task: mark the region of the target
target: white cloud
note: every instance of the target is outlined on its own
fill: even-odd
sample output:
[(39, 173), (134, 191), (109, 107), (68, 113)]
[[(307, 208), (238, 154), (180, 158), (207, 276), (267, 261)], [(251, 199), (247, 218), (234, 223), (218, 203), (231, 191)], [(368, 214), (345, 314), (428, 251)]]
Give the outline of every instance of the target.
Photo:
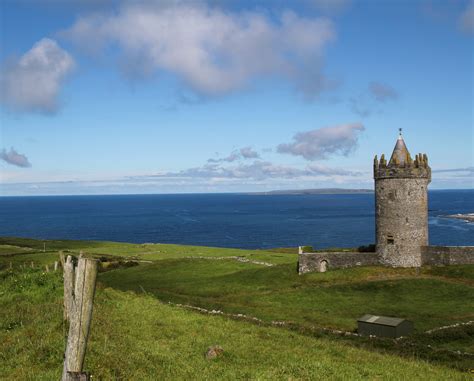
[(229, 162), (233, 162), (239, 160), (241, 157), (238, 151), (233, 151), (227, 156), (223, 158), (218, 158), (216, 159), (212, 158), (208, 159), (208, 163), (216, 163)]
[(352, 152), (356, 148), (358, 140), (359, 134), (365, 129), (363, 125), (358, 123), (347, 124), (322, 128), (304, 132), (297, 133), (293, 138), (293, 142), (279, 145), (276, 150), (280, 153), (286, 153), (302, 157), (308, 160), (312, 160), (327, 159), (329, 156), (338, 154), (346, 156)]
[(352, 97), (349, 99), (349, 103), (351, 107), (352, 112), (353, 112), (363, 118), (367, 117), (371, 115), (373, 111), (373, 101), (369, 99), (367, 95), (365, 94), (361, 94), (358, 96)]
[(248, 159), (252, 159), (259, 158), (260, 156), (252, 147), (248, 146), (240, 149), (240, 152), (243, 158)]
[(379, 107), (381, 103), (386, 103), (390, 101), (396, 101), (399, 97), (399, 93), (395, 88), (388, 84), (375, 81), (373, 81), (368, 84), (368, 88), (358, 95), (350, 98), (349, 103), (353, 112), (363, 118), (370, 116), (373, 112), (382, 112)]
[(208, 159), (208, 163), (213, 163), (232, 162), (243, 159), (253, 159), (260, 158), (260, 157), (259, 153), (249, 146), (248, 146), (240, 149), (241, 150), (236, 150), (232, 151), (229, 155), (223, 158), (218, 158), (216, 159), (212, 158)]
[(474, 0), (471, 0), (468, 4), (466, 8), (461, 15), (459, 19), (459, 27), (464, 31), (472, 33), (474, 32)]
[(472, 167), (457, 168), (441, 169), (436, 169), (431, 172), (436, 173), (440, 173), (444, 174), (440, 176), (439, 175), (435, 176), (442, 178), (440, 179), (461, 177), (472, 178), (474, 179), (474, 166), (470, 166)]
[(249, 164), (245, 164), (241, 163), (236, 165), (226, 166), (219, 164), (206, 164), (203, 166), (186, 169), (178, 172), (169, 172), (156, 175), (134, 177), (134, 179), (142, 179), (191, 178), (201, 178), (210, 180), (213, 179), (251, 179), (255, 180), (276, 179), (316, 178), (319, 177), (344, 176), (356, 176), (360, 174), (359, 172), (353, 172), (337, 168), (333, 168), (321, 165), (311, 164), (304, 168), (298, 168), (290, 166), (276, 164), (266, 161), (256, 160)]
[(56, 111), (58, 106), (57, 98), (63, 83), (67, 76), (74, 69), (74, 60), (66, 51), (59, 47), (55, 41), (47, 38), (44, 38), (39, 41), (27, 52), (18, 59), (11, 60), (0, 72), (0, 101), (8, 108), (17, 111), (27, 111), (52, 112)]
[(8, 152), (5, 148), (0, 153), (0, 159), (9, 164), (20, 167), (24, 168), (31, 167), (31, 164), (26, 156), (26, 155), (18, 153), (12, 146)]
[(396, 100), (399, 95), (397, 91), (391, 86), (387, 84), (373, 81), (369, 85), (369, 91), (373, 98), (377, 101), (381, 102), (385, 102), (391, 100)]
[[(175, 174), (175, 176), (186, 177), (226, 178), (233, 178), (244, 179), (248, 178), (253, 179), (280, 178), (291, 178), (300, 177), (309, 173), (307, 171), (291, 167), (276, 165), (266, 161), (256, 161), (250, 164), (241, 164), (236, 166), (226, 167), (208, 164), (202, 167), (188, 169)], [(171, 175), (170, 173), (165, 176)]]
[(238, 13), (191, 3), (174, 4), (158, 2), (126, 3), (116, 14), (82, 17), (64, 35), (86, 47), (94, 46), (98, 51), (114, 44), (119, 47), (124, 59), (131, 67), (140, 69), (141, 74), (162, 71), (173, 73), (198, 94), (214, 96), (231, 92), (251, 85), (255, 78), (263, 76), (281, 76), (289, 80), (307, 96), (315, 96), (325, 89), (330, 83), (322, 73), (322, 59), (325, 47), (336, 37), (333, 25), (328, 19), (302, 17), (290, 12), (285, 12), (277, 20), (262, 12), (242, 12)]

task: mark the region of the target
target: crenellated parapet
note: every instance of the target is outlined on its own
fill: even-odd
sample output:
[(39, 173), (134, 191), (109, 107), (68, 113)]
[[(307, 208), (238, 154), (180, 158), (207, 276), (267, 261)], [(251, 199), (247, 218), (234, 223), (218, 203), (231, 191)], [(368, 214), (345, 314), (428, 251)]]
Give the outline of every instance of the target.
[(417, 154), (413, 160), (408, 152), (405, 159), (402, 162), (397, 156), (393, 156), (388, 164), (383, 153), (379, 161), (377, 155), (374, 158), (373, 171), (374, 179), (393, 178), (424, 178), (431, 181), (431, 169), (428, 163), (428, 158), (426, 154)]

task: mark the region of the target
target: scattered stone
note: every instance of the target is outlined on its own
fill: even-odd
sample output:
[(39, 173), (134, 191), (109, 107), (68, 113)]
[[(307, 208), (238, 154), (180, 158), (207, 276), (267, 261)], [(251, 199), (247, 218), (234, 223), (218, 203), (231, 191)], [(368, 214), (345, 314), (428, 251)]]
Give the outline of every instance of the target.
[(449, 329), (454, 328), (461, 326), (470, 325), (474, 324), (474, 321), (466, 321), (468, 322), (463, 322), (452, 324), (454, 325), (443, 326), (426, 331), (425, 332), (426, 334), (430, 334), (437, 331)]
[(222, 347), (218, 345), (215, 345), (208, 348), (205, 357), (207, 358), (205, 359), (211, 360), (216, 358), (220, 356), (224, 353), (224, 351)]

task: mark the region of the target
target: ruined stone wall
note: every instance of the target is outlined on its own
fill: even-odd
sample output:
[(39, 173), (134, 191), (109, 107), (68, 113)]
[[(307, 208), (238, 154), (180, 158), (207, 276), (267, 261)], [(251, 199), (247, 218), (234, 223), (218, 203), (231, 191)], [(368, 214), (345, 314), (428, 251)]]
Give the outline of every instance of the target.
[(422, 261), (423, 265), (449, 265), (470, 264), (474, 264), (474, 246), (423, 246), (422, 249)]
[(421, 267), (421, 246), (428, 246), (428, 201), (427, 188), (430, 178), (376, 178), (375, 185), (376, 209), (376, 236), (377, 250), (382, 264), (395, 267)]
[[(299, 255), (298, 266), (298, 270), (299, 274), (311, 272), (321, 272), (322, 269), (329, 270), (340, 268), (345, 268), (359, 266), (367, 266), (379, 264), (379, 259), (376, 253), (344, 252), (320, 252), (316, 253), (304, 253)], [(322, 261), (326, 261), (327, 263), (322, 266)]]

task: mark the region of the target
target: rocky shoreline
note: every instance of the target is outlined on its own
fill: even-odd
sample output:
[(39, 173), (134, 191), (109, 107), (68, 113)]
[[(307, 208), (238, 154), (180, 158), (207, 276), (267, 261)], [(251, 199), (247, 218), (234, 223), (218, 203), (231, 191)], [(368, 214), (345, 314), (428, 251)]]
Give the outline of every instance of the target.
[(467, 222), (474, 223), (474, 213), (467, 213), (465, 214), (459, 214), (447, 215), (444, 217), (451, 218), (460, 219)]

